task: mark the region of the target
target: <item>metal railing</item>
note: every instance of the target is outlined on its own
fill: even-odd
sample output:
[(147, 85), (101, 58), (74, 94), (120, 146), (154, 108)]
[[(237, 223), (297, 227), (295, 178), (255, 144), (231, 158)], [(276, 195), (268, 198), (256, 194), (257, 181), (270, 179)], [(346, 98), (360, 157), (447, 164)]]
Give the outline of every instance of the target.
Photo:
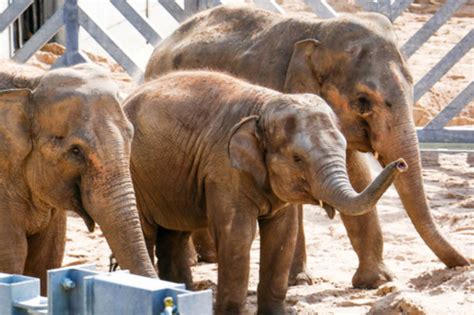
[(95, 271), (95, 265), (80, 265), (82, 266), (67, 267), (48, 271), (48, 298), (40, 296), (40, 279), (20, 275), (0, 274), (0, 314), (5, 315), (36, 314), (63, 315), (106, 315), (110, 314), (119, 315), (135, 314), (148, 315), (162, 314), (164, 308), (164, 299), (172, 297), (174, 304), (175, 310), (179, 315), (193, 314), (212, 315), (212, 290), (191, 292), (186, 290), (184, 285), (130, 274), (126, 271), (107, 273)]
[[(65, 5), (57, 10), (55, 14), (29, 39), (23, 47), (15, 52), (13, 59), (20, 62), (26, 61), (58, 32), (61, 27), (65, 26), (66, 32), (66, 53), (57, 62), (54, 66), (67, 66), (86, 61), (87, 57), (80, 52), (78, 36), (79, 26), (83, 27), (125, 70), (136, 81), (140, 83), (143, 79), (143, 72), (109, 35), (88, 15), (81, 9), (76, 0), (65, 0)], [(420, 142), (469, 143), (474, 143), (474, 129), (463, 127), (445, 127), (449, 121), (459, 113), (467, 104), (473, 100), (473, 85), (472, 80), (466, 88), (447, 105), (436, 117), (423, 128), (418, 128), (418, 135)], [(465, 55), (472, 49), (474, 42), (474, 33), (472, 28), (465, 37), (461, 40), (429, 71), (415, 84), (414, 91), (415, 101), (419, 100), (437, 82)], [(448, 1), (405, 43), (401, 46), (401, 50), (409, 59), (467, 0)], [(125, 0), (110, 0), (110, 2), (151, 45), (155, 46), (162, 39), (145, 17), (138, 12)], [(220, 0), (184, 0), (184, 7), (179, 6), (174, 0), (157, 0), (177, 22), (181, 22), (196, 12), (221, 4)], [(414, 0), (356, 0), (357, 4), (367, 11), (376, 11), (388, 16), (393, 22)], [(0, 33), (6, 29), (34, 0), (15, 0), (0, 16)], [(318, 17), (329, 18), (337, 16), (337, 12), (324, 0), (305, 0)], [(284, 14), (282, 7), (273, 0), (253, 0), (256, 5), (265, 9)]]

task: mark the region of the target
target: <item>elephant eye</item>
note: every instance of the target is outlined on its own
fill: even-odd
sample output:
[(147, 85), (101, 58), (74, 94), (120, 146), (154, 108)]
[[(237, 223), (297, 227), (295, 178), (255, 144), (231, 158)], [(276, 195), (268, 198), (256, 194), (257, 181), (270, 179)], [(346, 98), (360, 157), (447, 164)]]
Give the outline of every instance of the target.
[(362, 95), (358, 97), (356, 103), (357, 103), (357, 107), (360, 113), (363, 117), (367, 117), (372, 114), (372, 109), (373, 105), (369, 98), (365, 95)]
[(82, 157), (83, 155), (82, 156), (82, 151), (80, 147), (76, 145), (74, 145), (69, 149), (71, 150), (69, 150), (71, 154), (78, 157)]
[(303, 161), (301, 157), (298, 155), (293, 155), (293, 161), (296, 163), (301, 163)]
[(361, 110), (361, 112), (365, 112), (371, 110), (371, 104), (370, 100), (366, 97), (363, 96), (358, 98), (359, 106)]

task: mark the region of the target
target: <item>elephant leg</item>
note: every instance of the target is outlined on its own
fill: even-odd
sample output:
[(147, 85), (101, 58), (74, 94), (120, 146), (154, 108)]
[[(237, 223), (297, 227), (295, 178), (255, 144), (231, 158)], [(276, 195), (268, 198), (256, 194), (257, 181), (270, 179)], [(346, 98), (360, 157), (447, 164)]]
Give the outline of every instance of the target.
[(217, 255), (214, 243), (212, 239), (208, 229), (202, 229), (204, 230), (199, 230), (192, 233), (192, 240), (198, 257), (198, 261), (202, 262), (213, 263), (217, 263)]
[(226, 314), (244, 314), (244, 310), (245, 302), (248, 290), (248, 285), (250, 266), (250, 251), (256, 230), (256, 225), (258, 209), (256, 209), (255, 204), (244, 197), (238, 196), (232, 196), (227, 189), (219, 192), (215, 185), (206, 185), (206, 199), (210, 233), (211, 234), (217, 249), (218, 269), (218, 278), (217, 293), (215, 311), (215, 315)]
[(24, 231), (20, 229), (12, 223), (8, 216), (3, 216), (2, 214), (0, 221), (0, 273), (19, 274), (23, 274), (28, 248), (27, 239)]
[(169, 230), (158, 225), (156, 240), (156, 254), (158, 261), (158, 270), (160, 279), (180, 283), (184, 283), (188, 289), (191, 289), (193, 284), (191, 270), (188, 259), (189, 255), (188, 250), (191, 233), (179, 231)]
[(140, 213), (140, 218), (142, 229), (144, 236), (146, 247), (152, 263), (153, 264), (155, 263), (154, 256), (156, 241), (158, 230), (158, 226), (154, 223), (152, 223), (141, 215)]
[(65, 210), (54, 210), (50, 221), (47, 227), (40, 232), (28, 238), (28, 253), (25, 266), (25, 275), (28, 275), (41, 278), (41, 294), (46, 296), (47, 290), (47, 270), (61, 267), (64, 254), (66, 239), (66, 226), (67, 214)]
[[(382, 284), (392, 280), (390, 272), (383, 262), (383, 238), (377, 212), (376, 210), (361, 216), (354, 217), (341, 215), (344, 224), (353, 247), (359, 259), (359, 266), (352, 280), (353, 286), (357, 288), (376, 288)], [(360, 192), (368, 186), (371, 180), (370, 167), (366, 158), (362, 153), (354, 151), (347, 151), (347, 165), (349, 177), (352, 185), (356, 191)]]
[(306, 269), (306, 247), (304, 230), (303, 217), (303, 205), (294, 205), (298, 208), (297, 214), (298, 218), (297, 237), (294, 256), (292, 262), (289, 278), (288, 285), (292, 286), (297, 285), (307, 284), (309, 285), (313, 284), (313, 278)]
[(291, 205), (279, 211), (273, 218), (259, 220), (260, 238), (260, 269), (258, 289), (258, 314), (286, 314), (285, 307), (285, 299), (288, 287), (288, 277), (292, 263), (295, 246), (297, 242), (298, 224), (298, 212), (301, 212), (301, 208), (295, 205)]

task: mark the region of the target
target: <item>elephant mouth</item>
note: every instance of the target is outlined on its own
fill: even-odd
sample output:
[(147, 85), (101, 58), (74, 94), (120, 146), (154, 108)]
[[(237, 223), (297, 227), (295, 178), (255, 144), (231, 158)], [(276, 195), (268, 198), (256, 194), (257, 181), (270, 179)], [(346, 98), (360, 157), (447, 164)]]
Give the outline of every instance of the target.
[(315, 200), (315, 204), (320, 206), (321, 208), (325, 210), (329, 218), (332, 219), (335, 217), (335, 208), (327, 203), (321, 200), (313, 199)]
[(87, 227), (89, 232), (93, 232), (95, 228), (95, 222), (92, 217), (88, 214), (83, 205), (82, 200), (81, 193), (79, 185), (75, 185), (74, 196), (74, 202), (73, 207), (71, 210), (78, 214), (84, 221)]

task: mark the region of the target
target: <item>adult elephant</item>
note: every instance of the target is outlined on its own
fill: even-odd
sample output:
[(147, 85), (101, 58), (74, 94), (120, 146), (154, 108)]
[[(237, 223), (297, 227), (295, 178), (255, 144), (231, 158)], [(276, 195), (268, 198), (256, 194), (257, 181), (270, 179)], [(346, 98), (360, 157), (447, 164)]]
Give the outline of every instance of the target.
[(83, 218), (89, 230), (93, 231), (96, 221), (100, 226), (109, 244), (121, 265), (136, 274), (156, 277), (156, 273), (148, 255), (141, 229), (129, 167), (130, 149), (134, 129), (124, 115), (117, 98), (118, 88), (109, 76), (97, 67), (86, 65), (81, 65), (66, 69), (52, 70), (31, 85), (36, 89), (13, 89), (0, 91), (0, 272), (31, 275), (41, 278), (42, 294), (46, 293), (46, 269), (61, 267), (64, 250), (66, 231), (66, 209), (73, 210)]
[[(208, 68), (227, 72), (256, 84), (289, 93), (313, 93), (322, 96), (330, 105), (338, 117), (348, 144), (347, 161), (349, 176), (356, 190), (363, 190), (370, 181), (369, 168), (361, 152), (373, 152), (382, 166), (400, 157), (404, 158), (410, 166), (409, 171), (398, 177), (394, 183), (406, 210), (417, 231), (434, 253), (449, 267), (468, 265), (468, 260), (452, 247), (440, 233), (433, 221), (423, 187), (418, 141), (412, 116), (413, 96), (413, 81), (404, 58), (398, 50), (392, 26), (388, 19), (381, 15), (373, 13), (365, 13), (324, 20), (309, 16), (294, 17), (275, 14), (249, 6), (221, 6), (214, 9), (200, 13), (184, 23), (170, 36), (156, 47), (148, 63), (145, 76), (147, 80), (176, 69)], [(359, 260), (359, 266), (352, 280), (354, 286), (372, 288), (392, 279), (383, 261), (383, 240), (377, 214), (373, 211), (361, 217), (341, 216)], [(300, 227), (296, 252), (290, 282), (305, 272), (305, 250), (302, 215), (300, 210)]]

